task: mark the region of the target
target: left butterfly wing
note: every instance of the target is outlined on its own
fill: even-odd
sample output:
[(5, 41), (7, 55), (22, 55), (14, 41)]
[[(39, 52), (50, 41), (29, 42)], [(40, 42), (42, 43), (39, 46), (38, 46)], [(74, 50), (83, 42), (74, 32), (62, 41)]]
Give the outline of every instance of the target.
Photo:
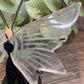
[(11, 40), (11, 41), (14, 45), (14, 50), (12, 54), (11, 53), (11, 57), (13, 61), (13, 62), (16, 66), (21, 72), (24, 76), (30, 83), (31, 84), (37, 84), (38, 78), (39, 75), (38, 75), (36, 71), (38, 70), (40, 71), (44, 71), (53, 73), (58, 74), (62, 74), (66, 73), (66, 71), (63, 65), (54, 52), (55, 48), (56, 50), (57, 43), (63, 43), (64, 39), (62, 38), (66, 38), (69, 35), (71, 30), (70, 28), (76, 21), (78, 17), (80, 9), (81, 3), (77, 3), (69, 7), (63, 9), (53, 14), (47, 16), (24, 26), (19, 30)]
[(56, 74), (65, 74), (66, 72), (66, 71), (63, 65), (57, 56), (56, 53), (54, 53), (50, 48), (49, 50), (48, 45), (51, 46), (49, 45), (53, 46), (55, 44), (51, 41), (55, 41), (58, 39), (42, 39), (44, 38), (40, 39), (27, 39), (26, 40), (25, 35), (21, 35), (20, 33), (20, 37), (18, 34), (17, 38), (14, 38), (12, 42), (13, 42), (14, 46), (14, 50), (11, 56), (11, 57), (13, 61), (13, 62), (16, 66), (21, 72), (30, 84), (37, 84), (39, 75), (37, 72), (37, 71), (41, 71), (50, 72)]
[(5, 41), (6, 43), (6, 39), (7, 40), (3, 31), (1, 29), (0, 32), (0, 64), (2, 62), (7, 53), (6, 52), (3, 45), (4, 43)]

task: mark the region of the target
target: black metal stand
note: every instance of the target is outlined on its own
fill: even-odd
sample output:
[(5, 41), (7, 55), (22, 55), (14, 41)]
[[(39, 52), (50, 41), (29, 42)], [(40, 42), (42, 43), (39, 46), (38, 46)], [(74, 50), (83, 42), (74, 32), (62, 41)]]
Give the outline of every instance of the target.
[[(7, 81), (7, 77), (4, 77), (3, 82), (2, 80), (2, 84), (8, 84)], [(18, 81), (16, 80), (15, 84), (18, 84)]]
[[(7, 77), (4, 77), (3, 82), (2, 80), (2, 84), (8, 84), (7, 81)], [(41, 78), (39, 76), (38, 84), (43, 84), (41, 82)], [(16, 78), (15, 84), (18, 84), (18, 80)], [(26, 81), (25, 84), (28, 84)]]
[[(6, 76), (3, 81), (2, 84), (30, 84), (28, 82), (23, 76), (20, 72), (15, 66), (12, 61), (10, 55), (11, 52), (13, 51), (14, 47), (8, 40), (5, 44), (4, 42), (4, 47), (7, 52), (9, 56), (8, 61), (7, 59), (6, 72)], [(41, 77), (39, 75), (38, 84), (41, 84)]]

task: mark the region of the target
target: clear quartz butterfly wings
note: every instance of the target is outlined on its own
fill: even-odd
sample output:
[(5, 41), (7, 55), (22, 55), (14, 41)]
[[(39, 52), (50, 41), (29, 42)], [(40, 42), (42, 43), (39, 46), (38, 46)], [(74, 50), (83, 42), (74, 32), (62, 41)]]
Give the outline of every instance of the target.
[(11, 41), (14, 45), (14, 50), (11, 55), (12, 60), (14, 64), (20, 71), (23, 75), (30, 83), (31, 84), (37, 84), (39, 75), (38, 74), (36, 71), (43, 71), (52, 73), (57, 74), (65, 74), (66, 72), (66, 71), (63, 65), (59, 59), (54, 51), (57, 47), (56, 47), (58, 42), (62, 43), (60, 44), (62, 45), (64, 41), (63, 40), (62, 38), (64, 38), (66, 39), (69, 35), (71, 31), (71, 27), (76, 21), (79, 15), (81, 4), (79, 1), (78, 3), (77, 3), (73, 5), (63, 9), (59, 11), (44, 17), (38, 20), (23, 26), (21, 29), (16, 32), (14, 36), (11, 40)]

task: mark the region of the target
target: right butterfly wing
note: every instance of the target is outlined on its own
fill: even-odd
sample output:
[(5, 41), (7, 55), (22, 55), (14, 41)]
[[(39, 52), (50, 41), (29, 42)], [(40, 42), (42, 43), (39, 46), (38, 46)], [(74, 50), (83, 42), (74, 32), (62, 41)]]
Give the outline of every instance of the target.
[[(49, 15), (34, 22), (26, 25), (18, 31), (12, 39), (11, 42), (13, 42), (14, 46), (14, 50), (11, 56), (12, 60), (15, 65), (21, 72), (24, 76), (30, 83), (31, 84), (37, 84), (38, 78), (39, 75), (38, 75), (36, 71), (38, 70), (40, 71), (44, 71), (53, 73), (57, 74), (62, 74), (66, 72), (66, 71), (63, 65), (54, 52), (56, 46), (58, 41), (62, 42), (62, 40), (60, 39), (65, 38), (71, 33), (69, 32), (66, 34), (67, 29), (70, 29), (70, 28), (76, 21), (78, 17), (80, 9), (81, 4), (79, 3), (78, 3), (66, 8), (61, 10), (56, 13)], [(59, 30), (58, 31), (58, 32), (55, 31)], [(68, 30), (70, 31), (72, 30)], [(58, 38), (57, 36), (58, 34)]]
[(23, 26), (17, 33), (19, 33), (19, 32), (24, 30), (27, 31), (28, 31), (28, 38), (33, 38), (37, 37), (38, 38), (42, 36), (43, 34), (44, 38), (54, 38), (61, 39), (59, 38), (64, 38), (66, 39), (62, 41), (58, 41), (60, 40), (54, 42), (56, 46), (55, 45), (52, 49), (54, 50), (60, 47), (67, 39), (71, 32), (71, 28), (78, 18), (80, 10), (81, 3), (79, 2), (71, 6), (60, 10), (56, 12), (51, 14), (39, 19), (40, 20), (34, 21), (34, 22)]
[(0, 28), (0, 64), (2, 62), (6, 55), (7, 54), (5, 50), (3, 45), (4, 43), (4, 41), (5, 43), (7, 39), (6, 38), (4, 33)]

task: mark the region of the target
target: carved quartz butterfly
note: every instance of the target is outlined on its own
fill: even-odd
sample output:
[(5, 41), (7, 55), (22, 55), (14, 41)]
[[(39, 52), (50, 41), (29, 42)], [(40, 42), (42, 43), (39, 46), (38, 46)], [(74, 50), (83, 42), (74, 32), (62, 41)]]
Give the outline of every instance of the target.
[[(57, 47), (56, 48), (57, 42), (57, 41), (61, 42), (63, 45), (63, 41), (62, 38), (65, 38), (69, 36), (71, 31), (71, 28), (77, 20), (79, 15), (81, 4), (82, 3), (78, 2), (73, 5), (70, 6), (62, 9), (57, 12), (51, 14), (37, 20), (31, 23), (25, 25), (12, 36), (10, 31), (8, 34), (7, 31), (6, 31), (8, 38), (13, 45), (14, 45), (14, 49), (12, 53), (11, 54), (11, 58), (14, 64), (23, 75), (27, 81), (31, 84), (37, 84), (39, 75), (36, 71), (38, 70), (39, 71), (48, 72), (56, 74), (65, 74), (66, 72), (66, 71), (63, 65), (59, 59), (54, 51)], [(0, 63), (3, 60), (6, 54), (6, 52), (4, 48), (3, 47), (3, 43), (7, 41), (7, 40), (4, 33), (0, 30), (1, 39), (0, 46)], [(66, 32), (66, 31), (68, 31), (67, 35)], [(58, 34), (58, 38), (57, 36)]]

